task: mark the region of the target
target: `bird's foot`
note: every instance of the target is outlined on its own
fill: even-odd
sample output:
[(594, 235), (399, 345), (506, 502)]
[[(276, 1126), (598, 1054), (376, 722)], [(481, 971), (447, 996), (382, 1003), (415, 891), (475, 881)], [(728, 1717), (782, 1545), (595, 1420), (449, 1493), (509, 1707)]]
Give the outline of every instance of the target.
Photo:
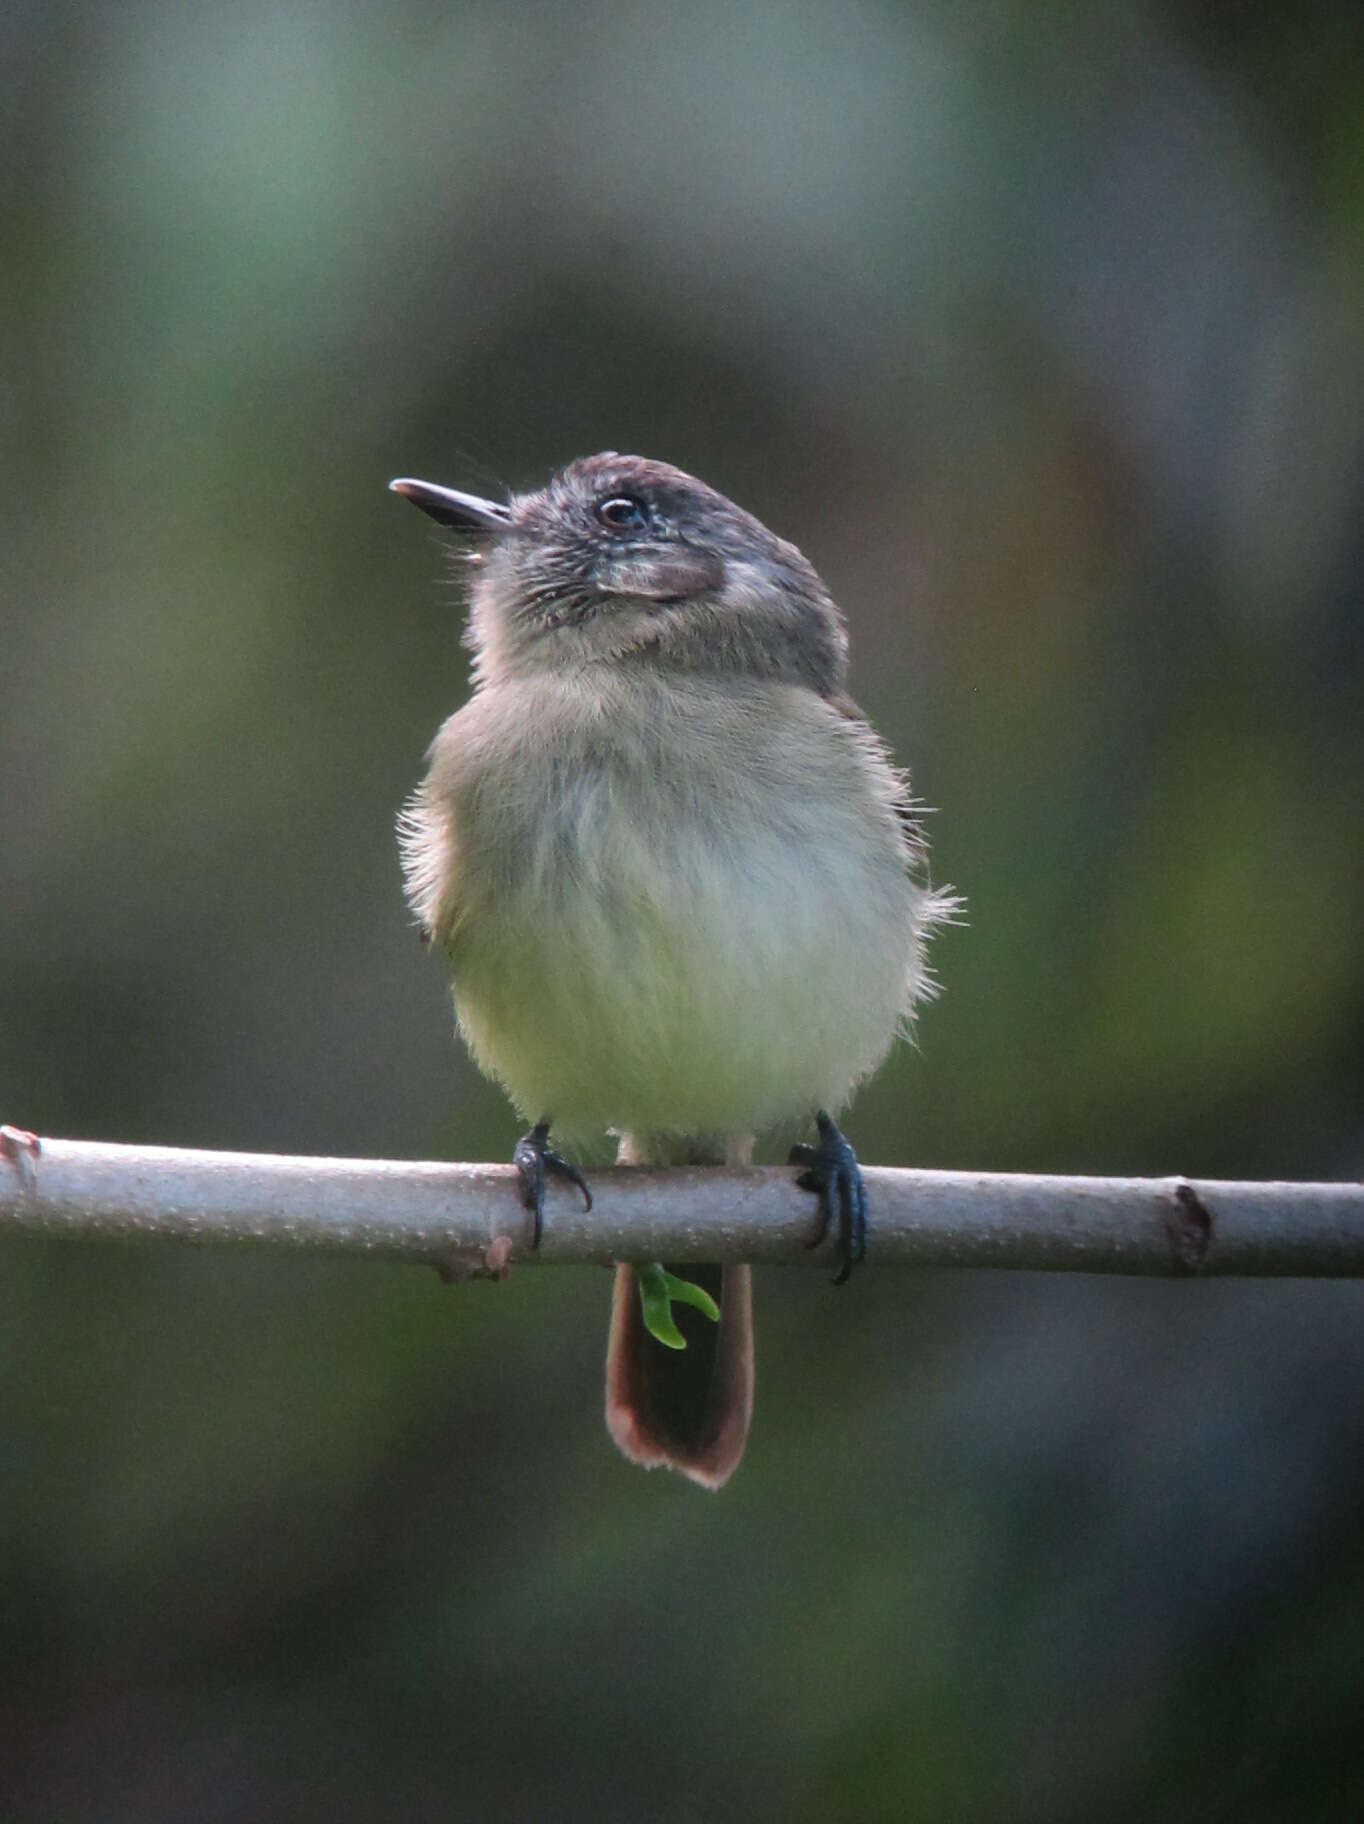
[(9, 1162), (19, 1176), (21, 1184), (26, 1190), (31, 1187), (35, 1174), (34, 1162), (42, 1152), (40, 1138), (32, 1132), (5, 1124), (0, 1124), (0, 1158)]
[(581, 1171), (548, 1144), (549, 1120), (540, 1122), (518, 1142), (513, 1155), (513, 1162), (519, 1174), (521, 1201), (533, 1220), (532, 1247), (538, 1247), (541, 1239), (544, 1195), (547, 1176), (555, 1177), (574, 1185), (583, 1193), (586, 1210), (593, 1208), (591, 1191)]
[(789, 1163), (807, 1167), (796, 1180), (799, 1187), (814, 1192), (818, 1198), (818, 1229), (807, 1245), (814, 1248), (824, 1241), (833, 1220), (836, 1197), (838, 1221), (836, 1246), (840, 1262), (833, 1284), (840, 1285), (847, 1281), (854, 1265), (864, 1258), (866, 1250), (867, 1204), (865, 1184), (853, 1148), (827, 1113), (821, 1110), (816, 1117), (819, 1138), (816, 1145), (795, 1145), (789, 1153)]

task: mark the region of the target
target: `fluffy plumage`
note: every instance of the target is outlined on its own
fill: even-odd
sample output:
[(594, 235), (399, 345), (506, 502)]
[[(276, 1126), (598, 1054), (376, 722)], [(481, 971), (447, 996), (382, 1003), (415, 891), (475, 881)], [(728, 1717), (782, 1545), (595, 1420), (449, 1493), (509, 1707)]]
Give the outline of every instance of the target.
[[(903, 777), (845, 693), (847, 639), (840, 614), (803, 554), (706, 485), (662, 463), (608, 453), (571, 465), (545, 489), (497, 506), (411, 482), (399, 489), (473, 540), (469, 642), (474, 650), (474, 696), (436, 735), (427, 776), (403, 813), (400, 838), (408, 896), (416, 917), (449, 957), (458, 1024), (473, 1054), (531, 1123), (550, 1116), (560, 1141), (616, 1132), (633, 1158), (723, 1157), (755, 1132), (840, 1108), (887, 1051), (929, 986), (924, 942), (952, 904), (926, 884), (922, 838)], [(674, 1460), (657, 1440), (630, 1452), (645, 1460)]]

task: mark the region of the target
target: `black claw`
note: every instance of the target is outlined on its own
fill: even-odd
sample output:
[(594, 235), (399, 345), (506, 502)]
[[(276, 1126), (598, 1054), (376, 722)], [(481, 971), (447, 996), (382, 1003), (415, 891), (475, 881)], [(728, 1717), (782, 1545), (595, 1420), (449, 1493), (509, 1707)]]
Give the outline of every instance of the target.
[(538, 1247), (541, 1239), (546, 1176), (552, 1176), (573, 1184), (583, 1193), (587, 1211), (592, 1209), (592, 1196), (587, 1182), (577, 1167), (548, 1145), (549, 1120), (539, 1123), (518, 1142), (513, 1155), (513, 1162), (519, 1174), (522, 1205), (533, 1217), (532, 1246)]
[(833, 1220), (835, 1195), (838, 1214), (837, 1249), (841, 1263), (832, 1283), (840, 1286), (848, 1280), (853, 1266), (866, 1256), (867, 1204), (865, 1184), (852, 1147), (825, 1111), (819, 1111), (816, 1120), (820, 1140), (813, 1146), (802, 1144), (791, 1147), (789, 1162), (807, 1167), (796, 1180), (798, 1186), (818, 1195), (819, 1229), (806, 1246), (815, 1247), (824, 1241)]

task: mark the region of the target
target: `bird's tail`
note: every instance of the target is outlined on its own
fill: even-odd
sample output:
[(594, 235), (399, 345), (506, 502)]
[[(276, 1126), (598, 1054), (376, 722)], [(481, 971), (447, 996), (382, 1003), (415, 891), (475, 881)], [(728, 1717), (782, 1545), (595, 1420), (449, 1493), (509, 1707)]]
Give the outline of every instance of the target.
[(670, 1349), (658, 1341), (644, 1326), (637, 1278), (631, 1266), (621, 1264), (616, 1271), (606, 1375), (606, 1421), (613, 1440), (629, 1459), (646, 1467), (671, 1467), (703, 1486), (718, 1490), (730, 1476), (743, 1456), (752, 1410), (754, 1381), (751, 1270), (745, 1263), (723, 1267), (687, 1265), (674, 1270), (708, 1290), (721, 1307), (718, 1323), (687, 1304), (674, 1305), (673, 1316), (687, 1343), (685, 1350)]
[[(719, 1489), (742, 1459), (752, 1413), (754, 1384), (751, 1270), (747, 1263), (721, 1266), (688, 1264), (666, 1269), (703, 1287), (721, 1307), (718, 1322), (686, 1303), (674, 1304), (671, 1313), (687, 1344), (682, 1350), (666, 1347), (644, 1326), (638, 1278), (630, 1265), (617, 1266), (606, 1370), (606, 1422), (612, 1438), (627, 1457), (645, 1467), (672, 1467), (706, 1488)], [(627, 1134), (621, 1140), (618, 1158), (623, 1164), (751, 1163), (752, 1139), (743, 1138), (713, 1146), (695, 1143), (649, 1141)]]

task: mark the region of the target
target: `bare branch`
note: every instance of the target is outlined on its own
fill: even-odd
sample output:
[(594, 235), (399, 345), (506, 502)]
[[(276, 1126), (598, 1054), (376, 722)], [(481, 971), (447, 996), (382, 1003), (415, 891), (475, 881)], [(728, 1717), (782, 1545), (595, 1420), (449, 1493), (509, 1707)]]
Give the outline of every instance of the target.
[[(426, 1261), (453, 1278), (500, 1273), (512, 1258), (549, 1264), (621, 1259), (823, 1261), (828, 1249), (808, 1250), (813, 1206), (788, 1169), (604, 1169), (592, 1175), (593, 1211), (570, 1186), (549, 1190), (541, 1249), (528, 1251), (528, 1228), (511, 1166), (349, 1160), (183, 1150), (44, 1139), (36, 1152), (13, 1130), (0, 1130), (0, 1231), (90, 1237), (174, 1237), (193, 1241), (253, 1242)], [(872, 1213), (870, 1252), (877, 1263), (1130, 1273), (1349, 1276), (1364, 1274), (1364, 1185), (1076, 1177), (867, 1168), (865, 1172)]]

